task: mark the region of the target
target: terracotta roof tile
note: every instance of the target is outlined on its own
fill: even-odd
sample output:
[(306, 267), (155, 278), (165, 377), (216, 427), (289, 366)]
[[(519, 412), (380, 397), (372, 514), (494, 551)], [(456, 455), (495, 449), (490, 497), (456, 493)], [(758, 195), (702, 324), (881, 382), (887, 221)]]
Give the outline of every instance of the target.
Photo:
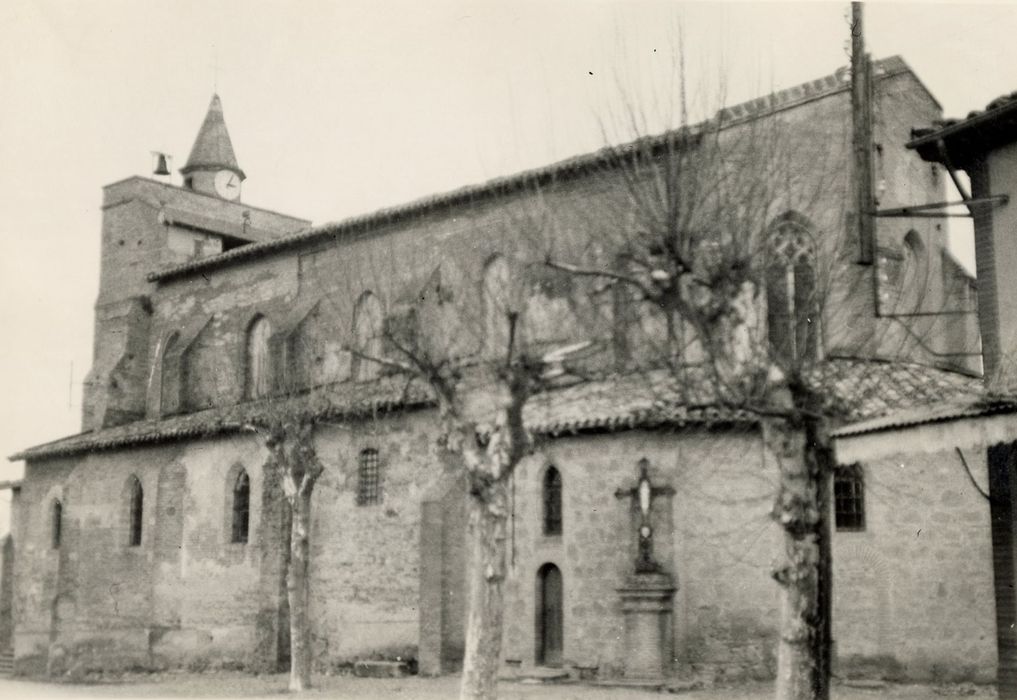
[[(664, 369), (642, 373), (610, 377), (550, 390), (531, 399), (525, 408), (525, 422), (534, 433), (551, 435), (670, 426), (750, 424), (758, 420), (750, 411), (714, 404), (707, 384), (680, 382)], [(302, 411), (326, 420), (360, 418), (376, 413), (434, 405), (428, 388), (400, 377), (387, 377), (371, 383), (346, 383), (333, 385), (307, 396), (250, 402), (161, 419), (144, 420), (95, 432), (87, 432), (31, 448), (12, 456), (11, 460), (48, 458), (176, 440), (242, 432), (252, 419), (265, 412)], [(933, 405), (947, 401), (974, 400), (981, 396), (979, 379), (915, 364), (858, 360), (836, 359), (824, 363), (813, 379), (830, 395), (830, 410), (845, 420), (862, 420), (884, 416), (895, 411)]]

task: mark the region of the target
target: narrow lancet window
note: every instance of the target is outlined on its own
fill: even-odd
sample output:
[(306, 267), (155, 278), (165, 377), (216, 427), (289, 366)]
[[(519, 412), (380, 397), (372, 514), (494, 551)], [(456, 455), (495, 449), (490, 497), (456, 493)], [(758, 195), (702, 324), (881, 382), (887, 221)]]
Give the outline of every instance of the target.
[(554, 466), (550, 466), (545, 473), (543, 487), (543, 499), (544, 509), (543, 530), (545, 535), (562, 535), (562, 484), (560, 472)]
[(52, 548), (56, 549), (60, 547), (62, 538), (62, 502), (56, 498), (53, 503), (52, 512)]
[(143, 511), (143, 491), (141, 483), (136, 477), (132, 477), (130, 487), (129, 526), (129, 538), (128, 542), (129, 546), (140, 546), (142, 541)]
[(237, 477), (233, 490), (231, 542), (236, 543), (247, 543), (249, 535), (250, 481), (246, 471), (241, 470)]

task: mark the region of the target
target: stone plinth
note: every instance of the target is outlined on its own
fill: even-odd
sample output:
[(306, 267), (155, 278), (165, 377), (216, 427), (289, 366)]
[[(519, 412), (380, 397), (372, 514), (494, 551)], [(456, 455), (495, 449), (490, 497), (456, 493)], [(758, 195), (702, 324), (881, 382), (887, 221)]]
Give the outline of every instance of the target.
[(669, 573), (636, 573), (627, 578), (624, 585), (617, 590), (621, 598), (626, 630), (625, 663), (624, 677), (631, 679), (657, 680), (669, 676), (673, 651), (673, 611), (672, 600), (677, 587)]

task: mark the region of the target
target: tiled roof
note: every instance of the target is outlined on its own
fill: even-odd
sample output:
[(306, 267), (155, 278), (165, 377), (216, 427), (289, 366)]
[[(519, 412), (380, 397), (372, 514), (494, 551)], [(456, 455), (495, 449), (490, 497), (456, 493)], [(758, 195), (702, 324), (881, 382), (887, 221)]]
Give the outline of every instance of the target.
[[(706, 125), (700, 124), (681, 131), (672, 131), (638, 140), (620, 147), (611, 147), (566, 159), (549, 165), (443, 193), (428, 196), (400, 205), (353, 217), (337, 222), (326, 223), (276, 240), (242, 246), (222, 254), (166, 268), (149, 274), (148, 281), (165, 280), (298, 246), (308, 242), (376, 228), (383, 225), (419, 216), (435, 210), (478, 202), (536, 186), (544, 186), (560, 178), (567, 178), (607, 166), (616, 161), (619, 151), (642, 149), (680, 140), (694, 140)], [(725, 128), (849, 89), (847, 70), (842, 68), (833, 74), (756, 99), (720, 110), (715, 119)], [(873, 62), (873, 71), (879, 79), (912, 71), (899, 55)]]
[(186, 174), (196, 169), (229, 168), (238, 173), (241, 179), (246, 178), (237, 161), (224, 119), (221, 102), (218, 95), (214, 94), (187, 161), (180, 173)]
[(847, 421), (857, 421), (875, 418), (919, 406), (928, 406), (947, 400), (973, 400), (984, 395), (981, 378), (907, 362), (842, 359), (834, 359), (820, 364), (815, 373), (814, 380), (829, 396), (829, 411)]
[[(679, 380), (663, 369), (574, 384), (535, 396), (526, 404), (524, 418), (529, 428), (536, 433), (555, 436), (590, 431), (608, 431), (667, 426), (750, 424), (758, 420), (751, 412), (740, 408), (716, 405), (706, 384)], [(388, 411), (433, 405), (430, 392), (423, 386), (398, 377), (388, 377), (374, 382), (337, 384), (304, 397), (257, 401), (154, 420), (144, 420), (95, 432), (84, 433), (34, 447), (12, 456), (10, 460), (52, 458), (92, 451), (241, 432), (261, 413), (298, 410), (325, 419), (355, 418)], [(830, 410), (845, 420), (862, 420), (884, 416), (893, 411), (980, 396), (980, 380), (916, 364), (858, 360), (836, 359), (825, 362), (813, 378), (830, 396)]]
[(888, 415), (850, 424), (836, 430), (832, 433), (834, 437), (848, 437), (897, 429), (944, 422), (967, 418), (977, 418), (1003, 414), (1017, 413), (1017, 399), (1012, 398), (970, 397), (942, 401), (901, 410)]
[(65, 456), (90, 451), (241, 432), (255, 419), (267, 413), (294, 413), (298, 411), (312, 413), (323, 419), (344, 419), (430, 403), (430, 392), (403, 378), (389, 377), (374, 382), (336, 384), (312, 394), (281, 399), (269, 399), (247, 402), (158, 419), (147, 419), (101, 430), (81, 433), (31, 448), (12, 456), (10, 460)]
[(912, 129), (913, 140), (906, 146), (918, 151), (924, 160), (938, 162), (942, 157), (937, 148), (938, 141), (943, 140), (950, 148), (952, 157), (962, 159), (968, 155), (967, 151), (977, 153), (1017, 139), (1017, 91), (992, 100), (985, 109), (972, 111), (963, 119), (949, 119), (937, 121), (930, 127)]

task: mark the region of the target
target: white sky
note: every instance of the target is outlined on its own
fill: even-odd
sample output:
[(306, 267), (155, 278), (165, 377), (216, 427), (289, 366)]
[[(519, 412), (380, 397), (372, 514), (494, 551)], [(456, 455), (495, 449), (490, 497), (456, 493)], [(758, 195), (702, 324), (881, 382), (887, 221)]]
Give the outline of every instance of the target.
[[(603, 128), (627, 100), (656, 115), (667, 111), (653, 106), (668, 90), (677, 26), (684, 28), (690, 83), (711, 87), (699, 102), (715, 108), (720, 75), (730, 104), (830, 73), (847, 62), (848, 3), (792, 3), (446, 2), (64, 2), (5, 0), (0, 5), (0, 376), (0, 456), (80, 430), (80, 383), (90, 366), (94, 299), (97, 295), (101, 186), (151, 169), (151, 150), (169, 151), (181, 167), (209, 103), (218, 63), (218, 89), (240, 165), (248, 174), (243, 201), (323, 223), (595, 149), (604, 143)], [(998, 4), (878, 4), (866, 6), (867, 44), (876, 58), (900, 53), (942, 103), (947, 116), (960, 116), (1017, 87), (1017, 6)], [(0, 478), (18, 477), (21, 466), (2, 463)], [(956, 249), (970, 265), (970, 247)]]

